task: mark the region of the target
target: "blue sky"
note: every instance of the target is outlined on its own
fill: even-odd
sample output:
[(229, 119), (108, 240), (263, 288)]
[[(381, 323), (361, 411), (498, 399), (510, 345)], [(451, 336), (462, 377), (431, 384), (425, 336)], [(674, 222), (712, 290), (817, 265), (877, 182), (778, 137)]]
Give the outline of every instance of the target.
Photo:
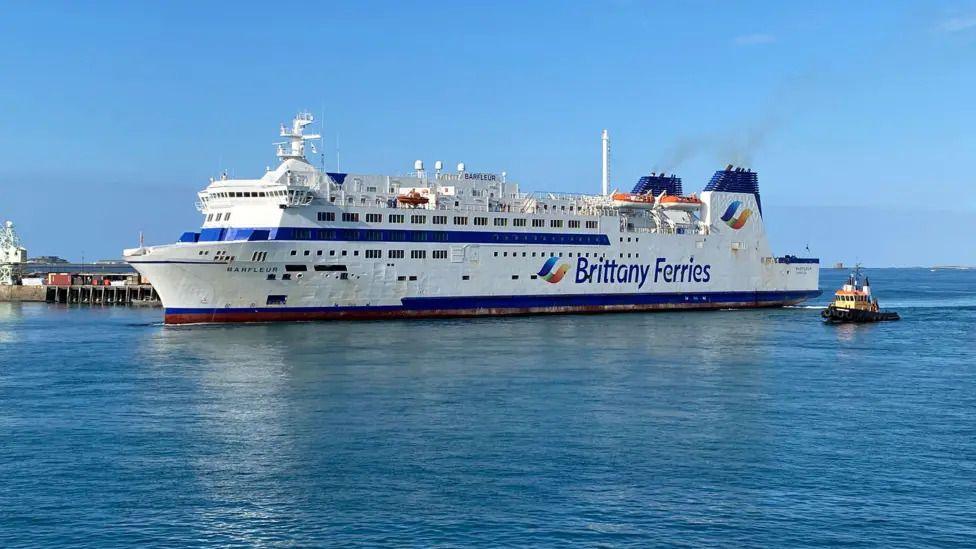
[(505, 171), (528, 190), (597, 191), (599, 187), (599, 132), (611, 130), (613, 185), (628, 189), (644, 173), (665, 168), (683, 176), (686, 191), (701, 189), (713, 171), (732, 161), (759, 170), (766, 220), (777, 253), (803, 252), (806, 245), (826, 262), (859, 260), (870, 265), (976, 264), (976, 200), (972, 192), (976, 132), (976, 2), (771, 3), (767, 2), (351, 2), (268, 4), (186, 2), (8, 3), (0, 20), (0, 218), (14, 220), (32, 255), (53, 254), (75, 259), (117, 257), (145, 231), (147, 243), (165, 243), (200, 225), (194, 194), (223, 168), (240, 177), (259, 176), (273, 160), (277, 126), (302, 108), (325, 113), (329, 169), (338, 133), (343, 170), (382, 173), (408, 172), (414, 159), (462, 161), (475, 171)]

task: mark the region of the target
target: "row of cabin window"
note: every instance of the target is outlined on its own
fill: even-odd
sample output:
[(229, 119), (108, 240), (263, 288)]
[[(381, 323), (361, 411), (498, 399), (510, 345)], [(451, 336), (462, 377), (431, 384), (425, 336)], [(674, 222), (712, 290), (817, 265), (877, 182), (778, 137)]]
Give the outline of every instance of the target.
[[(405, 258), (405, 250), (388, 250), (388, 259), (401, 259)], [(427, 259), (427, 250), (411, 250), (410, 255), (411, 259)], [(382, 258), (382, 250), (365, 250), (365, 257), (368, 259), (377, 259)], [(431, 257), (434, 259), (447, 259), (448, 255), (447, 250), (433, 250)], [(340, 256), (348, 256), (348, 250), (341, 250)], [(308, 257), (311, 253), (311, 250), (304, 250), (303, 255)], [(336, 250), (329, 250), (329, 256), (336, 256)], [(323, 256), (323, 251), (317, 249), (316, 256)], [(297, 256), (297, 250), (291, 250), (290, 256)], [(359, 256), (359, 250), (353, 250), (353, 256)]]
[[(283, 191), (273, 191), (263, 192), (253, 191), (249, 192), (245, 191), (246, 192), (225, 192), (213, 193), (209, 196), (212, 198), (255, 198), (262, 197), (285, 196), (287, 192)], [(294, 190), (288, 193), (293, 194)]]
[[(317, 221), (336, 221), (336, 216), (335, 212), (317, 212)], [(344, 212), (341, 218), (343, 222), (359, 222), (359, 213)], [(387, 219), (388, 223), (404, 223), (406, 218), (405, 214), (388, 214)], [(369, 223), (377, 223), (382, 222), (383, 214), (367, 213), (364, 220)], [(426, 224), (428, 215), (410, 215), (410, 224)], [(441, 215), (431, 216), (432, 224), (448, 224), (448, 216)], [(468, 216), (455, 216), (452, 221), (456, 225), (468, 225)], [(476, 226), (488, 226), (488, 217), (475, 217), (472, 222)], [(523, 218), (512, 219), (512, 226), (523, 227), (527, 226), (527, 219)], [(507, 226), (509, 220), (505, 218), (493, 218), (493, 226)], [(545, 219), (532, 219), (532, 227), (546, 227)], [(580, 220), (567, 220), (567, 228), (581, 228)], [(585, 222), (586, 229), (598, 229), (598, 221), (589, 220)], [(561, 228), (564, 220), (550, 220), (549, 226), (553, 228)]]
[(225, 221), (229, 221), (231, 216), (231, 212), (227, 212), (225, 213), (217, 213), (216, 216), (212, 213), (208, 214), (206, 220), (208, 222), (214, 221), (215, 222), (220, 222), (221, 220)]
[[(292, 278), (292, 273), (284, 273), (280, 276), (282, 281), (290, 281)], [(348, 280), (349, 276), (348, 272), (338, 272), (338, 278), (342, 280)], [(276, 274), (268, 274), (266, 278), (268, 281), (276, 280)], [(278, 303), (272, 303), (271, 298), (274, 296), (269, 296), (268, 304), (284, 304), (284, 300)], [(302, 273), (298, 273), (296, 278), (301, 278), (304, 276)]]
[[(213, 260), (216, 261), (233, 261), (235, 258), (235, 256), (230, 256), (227, 251), (220, 250), (215, 252)], [(206, 250), (198, 250), (198, 255), (202, 256), (206, 256), (210, 254), (210, 251)]]
[[(520, 257), (561, 257), (565, 256), (563, 252), (531, 252), (532, 256), (527, 255), (530, 253), (522, 251)], [(588, 258), (592, 256), (593, 258), (603, 260), (607, 255), (595, 252), (577, 252), (575, 256)], [(494, 251), (494, 257), (508, 257), (510, 256), (514, 258), (519, 257), (519, 252), (502, 252)], [(639, 253), (627, 253), (626, 258), (639, 258)], [(568, 257), (573, 258), (575, 252), (568, 252)], [(625, 253), (619, 253), (620, 259), (625, 257)]]
[[(362, 229), (294, 229), (290, 234), (291, 239), (300, 240), (334, 240), (338, 238), (342, 240), (377, 241), (383, 241), (402, 242), (406, 241), (421, 242), (447, 242), (450, 235), (447, 231), (421, 231)], [(575, 243), (586, 244), (600, 244), (600, 237), (593, 235), (579, 235), (573, 234), (559, 235), (510, 233), (502, 232), (492, 234), (493, 241), (551, 242)]]

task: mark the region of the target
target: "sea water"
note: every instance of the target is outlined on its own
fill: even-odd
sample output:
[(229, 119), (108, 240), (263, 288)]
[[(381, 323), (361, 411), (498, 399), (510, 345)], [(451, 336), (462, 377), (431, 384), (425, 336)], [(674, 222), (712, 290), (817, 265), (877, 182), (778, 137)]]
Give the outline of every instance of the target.
[(872, 546), (976, 543), (976, 271), (868, 270), (876, 297), (902, 314), (900, 323), (823, 326), (818, 311), (847, 272), (823, 271), (824, 297), (804, 307), (762, 310), (552, 316), (464, 320), (345, 322), (179, 327), (162, 326), (160, 309), (0, 304), (0, 546), (85, 545), (96, 547), (146, 545), (337, 545), (450, 546), (489, 545)]

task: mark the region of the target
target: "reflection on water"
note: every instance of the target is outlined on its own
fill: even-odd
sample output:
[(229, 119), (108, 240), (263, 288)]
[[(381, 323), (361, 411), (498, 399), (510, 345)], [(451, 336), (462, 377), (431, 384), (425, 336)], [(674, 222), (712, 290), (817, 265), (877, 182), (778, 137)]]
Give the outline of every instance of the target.
[(17, 341), (16, 330), (18, 327), (13, 323), (22, 317), (21, 303), (0, 302), (0, 344), (9, 344)]
[[(758, 388), (767, 382), (763, 368), (770, 339), (779, 337), (778, 322), (761, 311), (466, 320), (181, 327), (164, 327), (144, 332), (135, 358), (161, 378), (180, 379), (179, 420), (192, 446), (209, 449), (193, 455), (191, 480), (204, 497), (222, 505), (199, 510), (205, 537), (232, 531), (234, 539), (256, 544), (273, 531), (284, 531), (303, 516), (285, 517), (274, 510), (276, 502), (318, 502), (339, 506), (338, 522), (365, 511), (362, 503), (385, 493), (381, 499), (452, 514), (465, 499), (463, 489), (478, 491), (484, 475), (553, 476), (581, 461), (603, 469), (604, 452), (627, 460), (657, 444), (676, 444), (687, 453), (714, 444), (724, 448), (747, 447), (748, 461), (760, 458), (768, 433), (759, 422), (766, 406), (752, 395), (736, 402), (720, 397), (731, 386)], [(611, 475), (573, 496), (580, 506), (596, 508), (620, 505), (621, 498), (640, 498), (627, 479)], [(680, 430), (680, 437), (670, 442), (657, 431), (667, 424)], [(611, 521), (592, 521), (590, 527), (608, 530), (621, 529)], [(263, 523), (262, 530), (241, 527), (251, 522)], [(522, 464), (509, 458), (528, 452)], [(319, 486), (320, 493), (307, 493), (309, 486)]]
[(826, 327), (834, 332), (839, 342), (854, 342), (857, 336), (863, 336), (867, 335), (878, 326), (874, 323), (861, 324), (849, 323), (843, 324), (839, 324), (827, 325)]

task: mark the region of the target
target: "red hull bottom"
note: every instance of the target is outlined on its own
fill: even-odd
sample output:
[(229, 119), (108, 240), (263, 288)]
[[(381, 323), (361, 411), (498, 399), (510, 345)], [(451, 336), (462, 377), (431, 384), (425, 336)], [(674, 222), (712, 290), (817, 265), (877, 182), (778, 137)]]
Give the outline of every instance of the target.
[(277, 311), (264, 309), (258, 310), (245, 310), (235, 309), (224, 311), (219, 310), (196, 313), (165, 313), (164, 323), (168, 324), (237, 323), (288, 322), (339, 320), (417, 319), (432, 318), (456, 318), (498, 316), (514, 316), (556, 314), (585, 314), (657, 311), (708, 310), (750, 308), (771, 308), (797, 304), (807, 298), (786, 300), (709, 303), (684, 303), (625, 305), (591, 305), (513, 308), (431, 309), (396, 309), (370, 308), (331, 311), (327, 309), (303, 310), (288, 309)]

